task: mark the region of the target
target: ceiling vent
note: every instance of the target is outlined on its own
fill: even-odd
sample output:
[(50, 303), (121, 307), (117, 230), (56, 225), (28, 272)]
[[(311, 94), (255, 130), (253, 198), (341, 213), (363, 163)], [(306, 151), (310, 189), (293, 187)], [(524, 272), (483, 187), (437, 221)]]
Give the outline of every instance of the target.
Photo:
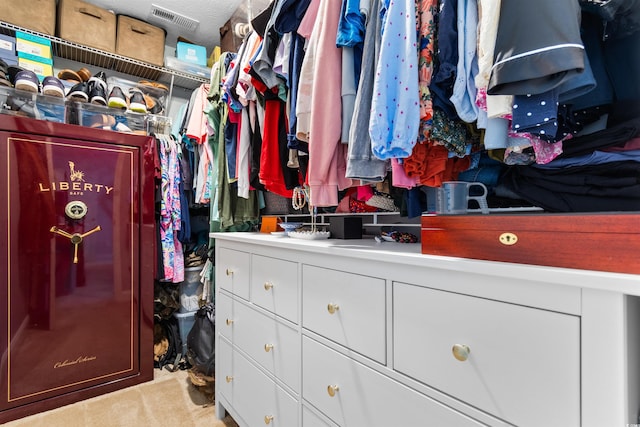
[(199, 25), (199, 21), (181, 14), (159, 6), (152, 3), (152, 8), (150, 13), (150, 17), (162, 21), (166, 23), (170, 23), (181, 28), (182, 29), (193, 32)]

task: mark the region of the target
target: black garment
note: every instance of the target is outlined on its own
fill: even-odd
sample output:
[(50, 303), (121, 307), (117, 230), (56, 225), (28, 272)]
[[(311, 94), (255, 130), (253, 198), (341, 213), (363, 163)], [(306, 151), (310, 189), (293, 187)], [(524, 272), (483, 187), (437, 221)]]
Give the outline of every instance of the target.
[(436, 49), (433, 74), (429, 87), (434, 108), (438, 108), (444, 112), (450, 120), (460, 119), (450, 99), (453, 93), (453, 88), (456, 77), (458, 57), (457, 8), (457, 0), (442, 0), (439, 13), (435, 16), (437, 28)]
[[(250, 171), (249, 180), (252, 187), (257, 190), (265, 190), (264, 186), (259, 179), (260, 163), (262, 148), (262, 136), (259, 120), (255, 119), (255, 128), (251, 130), (251, 138), (250, 136), (251, 146)], [(264, 99), (257, 101), (259, 102), (264, 103)], [(254, 106), (249, 108), (255, 108)]]
[(266, 28), (272, 14), (273, 9), (275, 5), (276, 0), (272, 0), (266, 8), (255, 17), (251, 21), (251, 26), (263, 39), (265, 35)]
[(558, 158), (564, 158), (588, 154), (596, 150), (623, 144), (631, 139), (640, 136), (640, 116), (612, 127), (586, 135), (576, 137), (563, 141), (563, 153), (558, 156)]
[(640, 211), (640, 163), (633, 161), (622, 161), (595, 165), (581, 166), (550, 170), (524, 166), (515, 166), (510, 168), (504, 176), (503, 185), (523, 199), (550, 212), (577, 212)]
[[(557, 87), (568, 79), (573, 78), (584, 70), (584, 50), (580, 35), (580, 8), (577, 1), (539, 0), (535, 1), (525, 0), (510, 0), (501, 2), (494, 54), (494, 62), (487, 91), (491, 95), (522, 95), (543, 93)], [(535, 27), (530, 26), (535, 22)], [(526, 30), (531, 27), (531, 32)]]

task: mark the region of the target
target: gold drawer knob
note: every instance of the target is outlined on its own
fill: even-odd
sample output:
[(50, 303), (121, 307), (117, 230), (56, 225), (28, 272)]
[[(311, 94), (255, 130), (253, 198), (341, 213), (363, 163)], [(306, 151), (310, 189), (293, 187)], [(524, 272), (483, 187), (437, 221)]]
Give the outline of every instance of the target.
[(268, 291), (273, 288), (273, 284), (270, 282), (265, 282), (264, 284), (264, 288), (267, 292)]
[(229, 383), (233, 380), (233, 376), (226, 376), (225, 379), (227, 383)]
[(270, 352), (273, 348), (273, 344), (265, 344), (264, 347), (265, 352)]
[(337, 385), (330, 385), (327, 387), (327, 391), (330, 397), (334, 397), (339, 390), (339, 386)]
[(455, 344), (452, 349), (453, 356), (458, 360), (461, 361), (465, 361), (469, 358), (470, 350), (469, 346), (462, 344)]
[(234, 272), (232, 269), (228, 268), (226, 270), (226, 274), (227, 276), (231, 276), (235, 273)]
[(327, 307), (327, 309), (330, 314), (335, 314), (339, 309), (339, 304), (329, 303)]
[(518, 240), (518, 238), (516, 234), (508, 232), (506, 232), (499, 235), (499, 242), (504, 245), (509, 246), (516, 244)]
[(227, 318), (225, 321), (226, 325), (230, 326), (231, 325), (232, 325), (234, 321), (231, 319)]
[(264, 417), (264, 420), (265, 424), (269, 425), (274, 418), (272, 415), (268, 415)]

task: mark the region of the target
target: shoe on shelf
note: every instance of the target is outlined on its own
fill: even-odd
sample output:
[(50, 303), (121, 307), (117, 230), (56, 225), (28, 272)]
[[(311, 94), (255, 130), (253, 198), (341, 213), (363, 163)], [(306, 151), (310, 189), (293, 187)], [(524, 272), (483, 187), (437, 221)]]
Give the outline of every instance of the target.
[(67, 95), (67, 99), (76, 101), (85, 102), (89, 101), (89, 96), (87, 90), (87, 86), (86, 82), (79, 82), (70, 89)]
[(76, 72), (79, 77), (80, 77), (82, 81), (86, 82), (91, 78), (92, 74), (87, 68), (84, 67), (82, 68)]
[(8, 71), (8, 65), (5, 61), (0, 58), (0, 85), (12, 87), (13, 86), (9, 80)]
[(8, 66), (6, 75), (13, 86), (15, 84), (15, 80), (18, 73), (24, 70), (23, 68), (16, 65), (12, 65)]
[(72, 70), (68, 69), (64, 69), (59, 72), (57, 76), (59, 79), (68, 81), (78, 83), (82, 82), (82, 79), (78, 73)]
[(152, 81), (144, 80), (139, 80), (138, 84), (167, 92), (169, 92), (169, 88), (165, 85), (164, 84)]
[(93, 104), (97, 104), (105, 106), (107, 105), (107, 98), (105, 89), (102, 85), (90, 82), (88, 84), (90, 88), (89, 91), (89, 101)]
[(64, 98), (65, 94), (65, 90), (64, 86), (61, 81), (57, 78), (53, 76), (48, 76), (43, 79), (42, 86), (42, 93), (45, 95), (59, 97)]
[(129, 110), (134, 112), (146, 114), (147, 112), (147, 106), (144, 97), (144, 95), (139, 89), (133, 88), (129, 90)]
[(8, 65), (5, 61), (0, 58), (0, 85), (5, 86), (11, 87), (13, 86), (10, 80), (9, 81), (8, 69)]
[(37, 93), (40, 91), (40, 83), (37, 76), (33, 71), (27, 70), (22, 70), (16, 74), (14, 83), (14, 87), (19, 90), (27, 91)]
[(90, 89), (96, 84), (102, 86), (105, 93), (108, 91), (107, 80), (106, 75), (104, 71), (99, 71), (99, 72), (92, 76), (88, 79), (88, 82)]
[(127, 101), (125, 96), (123, 92), (119, 86), (113, 86), (109, 95), (108, 102), (108, 107), (114, 108), (127, 109)]

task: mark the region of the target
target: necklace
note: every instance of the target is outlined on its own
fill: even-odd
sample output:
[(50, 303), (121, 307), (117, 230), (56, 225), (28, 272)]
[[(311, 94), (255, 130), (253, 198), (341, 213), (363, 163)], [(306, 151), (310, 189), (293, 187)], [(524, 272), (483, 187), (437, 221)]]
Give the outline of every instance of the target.
[(296, 187), (293, 189), (293, 193), (291, 201), (292, 203), (292, 207), (296, 210), (300, 210), (306, 205), (307, 199), (307, 191), (305, 187)]

